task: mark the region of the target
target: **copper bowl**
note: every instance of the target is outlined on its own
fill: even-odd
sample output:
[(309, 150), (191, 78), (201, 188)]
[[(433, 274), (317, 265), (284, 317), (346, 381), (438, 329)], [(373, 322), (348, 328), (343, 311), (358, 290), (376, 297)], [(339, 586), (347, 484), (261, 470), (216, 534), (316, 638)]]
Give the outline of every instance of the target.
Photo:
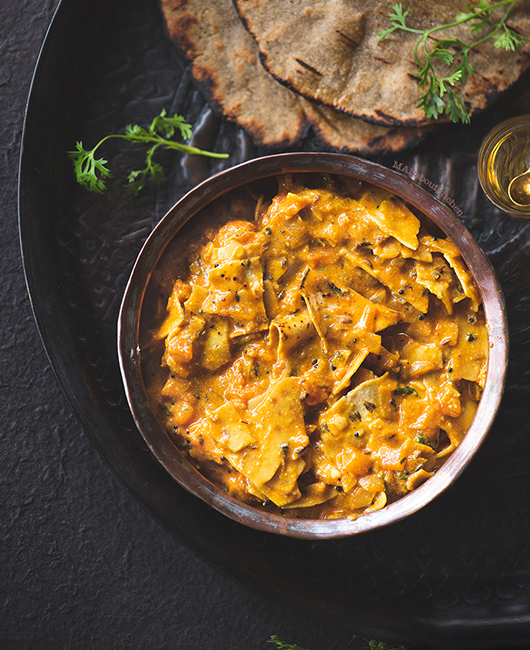
[[(130, 407), (138, 429), (155, 457), (170, 475), (183, 487), (228, 517), (249, 527), (273, 533), (308, 539), (330, 539), (356, 534), (394, 523), (415, 512), (430, 502), (454, 482), (471, 460), (488, 433), (500, 405), (506, 376), (508, 351), (508, 332), (503, 295), (489, 260), (455, 214), (406, 176), (377, 164), (348, 155), (321, 153), (289, 153), (263, 157), (246, 162), (214, 176), (197, 186), (180, 200), (156, 226), (139, 254), (124, 295), (118, 322), (118, 348), (121, 371)], [(489, 358), (485, 388), (474, 419), (463, 440), (443, 466), (422, 485), (399, 500), (378, 511), (363, 515), (356, 520), (346, 519), (318, 520), (289, 518), (265, 512), (236, 500), (205, 479), (180, 452), (158, 422), (146, 399), (141, 371), (139, 339), (140, 318), (146, 292), (152, 273), (168, 244), (178, 233), (180, 228), (200, 210), (222, 194), (239, 186), (282, 173), (311, 172), (341, 175), (368, 182), (391, 191), (426, 216), (455, 243), (476, 280), (481, 294), (489, 337)]]

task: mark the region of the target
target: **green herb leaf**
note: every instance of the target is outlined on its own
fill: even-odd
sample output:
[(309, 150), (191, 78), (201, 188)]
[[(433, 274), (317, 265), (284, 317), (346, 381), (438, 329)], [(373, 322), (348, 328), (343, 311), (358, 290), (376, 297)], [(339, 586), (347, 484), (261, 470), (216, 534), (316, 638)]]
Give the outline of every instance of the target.
[(405, 386), (405, 387), (398, 388), (393, 391), (394, 395), (414, 395), (418, 397), (419, 397), (419, 395), (415, 388), (409, 386)]
[(432, 52), (432, 56), (438, 58), (440, 58), (445, 64), (449, 65), (453, 62), (454, 58), (454, 57), (449, 50), (443, 49), (437, 49)]
[(456, 21), (461, 22), (467, 21), (472, 17), (470, 13), (463, 12), (456, 14)]
[(90, 151), (85, 150), (81, 142), (77, 142), (75, 151), (68, 152), (68, 156), (72, 160), (76, 176), (79, 183), (91, 191), (102, 193), (107, 185), (103, 179), (113, 176), (106, 166), (108, 161), (102, 158), (100, 159), (95, 159), (95, 149)]
[(469, 53), (465, 52), (462, 57), (462, 61), (457, 67), (454, 72), (460, 72), (461, 76), (460, 79), (462, 84), (468, 76), (472, 76), (474, 72), (473, 68), (469, 61), (468, 54)]
[(390, 13), (389, 16), (392, 21), (397, 23), (401, 25), (401, 26), (405, 26), (405, 22), (410, 10), (403, 11), (402, 3), (398, 3), (393, 5), (393, 12), (395, 13)]
[(448, 101), (446, 111), (453, 122), (461, 121), (464, 123), (470, 123), (470, 118), (466, 111), (464, 103), (461, 97), (452, 89), (448, 88)]
[(305, 650), (299, 646), (295, 644), (286, 643), (279, 639), (277, 635), (272, 635), (267, 642), (275, 644), (279, 650)]
[(377, 38), (378, 41), (383, 40), (397, 30), (400, 29), (411, 32), (417, 33), (421, 33), (420, 30), (416, 30), (411, 28), (406, 25), (406, 19), (411, 10), (406, 10), (404, 11), (401, 3), (393, 5), (393, 13), (388, 14), (392, 24), (392, 27), (386, 30), (381, 31)]
[(502, 48), (513, 51), (517, 50), (527, 39), (518, 35), (516, 32), (504, 25), (504, 28), (501, 34), (496, 37), (494, 41), (494, 46), (497, 48)]
[(417, 106), (423, 109), (427, 117), (437, 119), (439, 114), (443, 113), (445, 106), (444, 102), (437, 91), (433, 91), (431, 86), (427, 92), (421, 97)]
[(145, 187), (148, 180), (159, 182), (164, 178), (163, 167), (152, 159), (159, 146), (195, 155), (201, 155), (216, 158), (227, 158), (228, 154), (206, 151), (177, 141), (173, 138), (177, 135), (187, 141), (192, 135), (191, 125), (186, 122), (182, 116), (176, 114), (172, 117), (167, 117), (165, 109), (155, 118), (147, 129), (137, 125), (126, 125), (123, 134), (113, 134), (105, 137), (91, 150), (85, 150), (81, 142), (76, 142), (76, 150), (67, 152), (69, 157), (72, 161), (76, 178), (79, 183), (88, 190), (101, 193), (107, 188), (105, 179), (113, 176), (106, 166), (108, 161), (102, 158), (96, 160), (95, 155), (97, 149), (105, 142), (113, 138), (122, 138), (133, 144), (151, 144), (146, 153), (144, 169), (131, 171), (128, 176), (128, 183), (126, 190), (128, 194), (136, 195)]
[(436, 445), (437, 444), (427, 439), (422, 435), (420, 435), (416, 437), (416, 441), (419, 443), (429, 447), (435, 451)]
[(354, 635), (351, 640), (361, 640), (367, 643), (367, 647), (370, 650), (407, 650), (407, 647), (403, 645), (396, 646), (382, 641), (368, 640), (362, 637)]

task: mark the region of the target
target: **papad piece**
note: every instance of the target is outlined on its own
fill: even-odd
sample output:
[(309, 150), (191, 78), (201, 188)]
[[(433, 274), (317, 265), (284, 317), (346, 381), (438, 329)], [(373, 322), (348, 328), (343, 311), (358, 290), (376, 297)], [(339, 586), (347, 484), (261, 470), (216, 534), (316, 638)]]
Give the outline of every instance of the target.
[(322, 431), (322, 439), (329, 442), (340, 433), (342, 442), (346, 438), (350, 443), (370, 432), (370, 423), (375, 419), (380, 417), (381, 409), (379, 395), (379, 388), (384, 382), (389, 381), (387, 374), (379, 377), (365, 381), (342, 397), (328, 409), (322, 413), (319, 419), (319, 426)]
[(402, 201), (389, 193), (387, 197), (380, 189), (369, 188), (363, 195), (360, 200), (366, 211), (366, 218), (376, 223), (379, 228), (386, 234), (393, 237), (409, 249), (414, 251), (419, 247), (418, 235), (420, 228), (420, 221)]
[(222, 451), (227, 454), (239, 452), (243, 448), (253, 444), (255, 439), (251, 432), (248, 424), (242, 420), (240, 415), (232, 401), (228, 400), (211, 414), (209, 418), (209, 430), (208, 432)]
[(208, 295), (202, 306), (202, 310), (204, 313), (230, 317), (233, 321), (234, 327), (231, 336), (237, 336), (269, 328), (263, 300), (263, 276), (260, 258), (256, 257), (241, 261), (230, 261), (217, 264), (208, 271)]
[(304, 343), (309, 339), (316, 334), (312, 319), (309, 312), (298, 314), (291, 314), (280, 316), (271, 321), (269, 334), (271, 347), (276, 350), (277, 356), (277, 362), (282, 362), (287, 365), (289, 358), (289, 353), (296, 347)]
[(448, 239), (443, 239), (431, 237), (426, 237), (424, 240), (427, 247), (434, 251), (440, 252), (446, 260), (458, 279), (460, 286), (456, 288), (453, 297), (453, 302), (458, 302), (465, 297), (469, 298), (471, 302), (473, 311), (477, 311), (481, 301), (479, 291), (472, 276), (466, 266), (462, 258), (460, 253), (453, 242)]
[(341, 254), (352, 263), (365, 271), (375, 278), (383, 285), (387, 287), (405, 301), (423, 313), (427, 313), (429, 305), (428, 292), (416, 280), (414, 263), (410, 260), (399, 257), (392, 260), (392, 264), (381, 263), (370, 251), (353, 251), (341, 248)]
[(321, 482), (311, 484), (304, 488), (304, 492), (300, 498), (293, 502), (284, 506), (285, 509), (306, 508), (321, 504), (336, 496), (337, 493), (334, 487)]
[[(263, 494), (277, 505), (282, 506), (298, 498), (300, 494), (296, 481), (306, 465), (301, 455), (308, 443), (300, 394), (300, 382), (295, 378), (287, 377), (279, 380), (273, 384), (260, 403), (251, 410), (244, 413), (240, 425), (248, 428), (250, 437), (254, 439), (252, 444), (231, 453), (227, 451), (226, 456), (231, 464), (249, 480)], [(230, 420), (230, 430), (234, 430), (235, 422)], [(241, 438), (238, 432), (237, 439)]]

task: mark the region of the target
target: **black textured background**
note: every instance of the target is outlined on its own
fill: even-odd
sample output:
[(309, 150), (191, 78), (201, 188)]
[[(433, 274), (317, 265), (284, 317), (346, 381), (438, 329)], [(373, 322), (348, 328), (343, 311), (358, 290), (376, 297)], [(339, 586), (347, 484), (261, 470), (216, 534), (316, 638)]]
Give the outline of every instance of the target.
[(265, 642), (273, 634), (310, 650), (356, 650), (366, 646), (361, 642), (351, 642), (351, 637), (285, 610), (240, 587), (205, 564), (156, 524), (115, 479), (85, 436), (66, 403), (53, 374), (37, 332), (25, 287), (18, 241), (16, 194), (17, 170), (25, 103), (38, 51), (56, 4), (55, 0), (0, 0), (0, 247), (1, 290), (0, 421), (0, 650), (113, 648), (199, 650), (257, 650), (274, 647)]

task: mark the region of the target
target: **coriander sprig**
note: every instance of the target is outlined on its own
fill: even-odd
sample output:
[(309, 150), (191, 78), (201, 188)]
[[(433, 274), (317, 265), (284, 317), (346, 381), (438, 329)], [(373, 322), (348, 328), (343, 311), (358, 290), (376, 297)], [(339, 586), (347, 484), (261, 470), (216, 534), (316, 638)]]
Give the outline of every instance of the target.
[[(408, 650), (406, 646), (402, 645), (396, 646), (387, 643), (383, 641), (370, 640), (359, 636), (354, 635), (351, 640), (361, 640), (368, 644), (367, 648), (370, 650)], [(282, 641), (277, 635), (272, 635), (268, 641), (270, 643), (275, 644), (278, 650), (304, 650), (300, 646)]]
[[(469, 60), (469, 51), (490, 39), (494, 39), (494, 47), (514, 51), (530, 39), (518, 34), (505, 23), (518, 0), (502, 0), (491, 5), (485, 0), (479, 0), (476, 8), (469, 3), (466, 7), (467, 11), (457, 15), (454, 22), (442, 25), (426, 30), (416, 29), (408, 26), (405, 21), (411, 10), (404, 10), (401, 3), (393, 5), (393, 12), (388, 15), (392, 26), (380, 32), (377, 40), (382, 40), (399, 30), (419, 35), (414, 51), (415, 60), (419, 70), (419, 87), (426, 92), (419, 99), (417, 107), (422, 108), (427, 117), (437, 119), (444, 111), (454, 123), (460, 120), (465, 123), (469, 123), (470, 119), (463, 101), (454, 87), (464, 83), (469, 76), (473, 75), (474, 70)], [(483, 36), (469, 45), (457, 38), (444, 38), (436, 39), (433, 45), (428, 47), (435, 33), (470, 22), (471, 34), (477, 34), (484, 29), (490, 30)], [(446, 76), (438, 76), (433, 63), (438, 59), (451, 68)], [(494, 10), (506, 6), (505, 14), (496, 22), (493, 17)]]
[(364, 638), (359, 636), (354, 635), (352, 640), (361, 640), (368, 644), (369, 650), (407, 650), (406, 646), (402, 645), (396, 646), (382, 641), (370, 640)]
[(272, 635), (267, 642), (270, 643), (275, 644), (278, 650), (306, 650), (295, 644), (287, 643), (283, 641), (276, 635)]
[(77, 181), (88, 190), (101, 193), (106, 189), (106, 179), (113, 175), (106, 165), (108, 161), (103, 158), (95, 158), (96, 151), (106, 141), (117, 138), (124, 139), (134, 144), (149, 144), (146, 154), (145, 165), (144, 169), (131, 171), (128, 176), (127, 192), (136, 196), (145, 186), (149, 177), (155, 182), (160, 182), (164, 174), (162, 166), (158, 163), (154, 162), (153, 157), (158, 148), (162, 147), (187, 153), (217, 158), (227, 158), (229, 154), (209, 152), (172, 139), (178, 134), (182, 139), (187, 140), (192, 137), (192, 129), (182, 116), (176, 114), (172, 117), (167, 117), (164, 108), (147, 129), (137, 125), (126, 125), (124, 134), (113, 134), (106, 136), (91, 150), (84, 149), (82, 142), (76, 142), (76, 151), (69, 151), (68, 156), (72, 160)]

